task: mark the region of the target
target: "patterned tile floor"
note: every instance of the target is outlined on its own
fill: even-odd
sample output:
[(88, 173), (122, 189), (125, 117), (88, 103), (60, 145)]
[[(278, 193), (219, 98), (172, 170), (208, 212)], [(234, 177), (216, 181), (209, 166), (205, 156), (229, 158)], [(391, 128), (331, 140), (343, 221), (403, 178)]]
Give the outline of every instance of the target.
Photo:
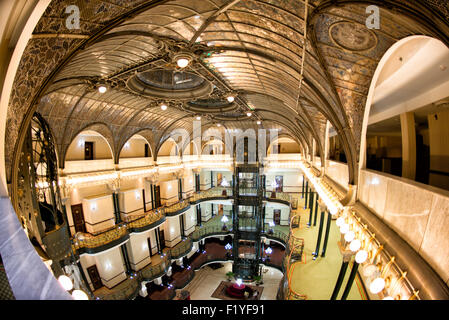
[(15, 298), (12, 291), (8, 281), (6, 273), (0, 257), (0, 300), (15, 300)]

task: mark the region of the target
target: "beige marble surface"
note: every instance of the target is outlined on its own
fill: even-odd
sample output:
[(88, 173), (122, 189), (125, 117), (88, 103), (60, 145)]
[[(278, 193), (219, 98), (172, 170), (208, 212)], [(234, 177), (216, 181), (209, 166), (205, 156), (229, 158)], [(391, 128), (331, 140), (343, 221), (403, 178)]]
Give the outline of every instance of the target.
[(440, 275), (445, 282), (449, 285), (449, 201), (447, 197), (434, 195), (431, 211), (428, 221), (427, 226), (419, 252), (431, 265)]
[(429, 192), (424, 191), (414, 186), (405, 184), (400, 181), (392, 179), (388, 179), (387, 194), (383, 220), (417, 251), (418, 251), (425, 233), (432, 203), (433, 195)]

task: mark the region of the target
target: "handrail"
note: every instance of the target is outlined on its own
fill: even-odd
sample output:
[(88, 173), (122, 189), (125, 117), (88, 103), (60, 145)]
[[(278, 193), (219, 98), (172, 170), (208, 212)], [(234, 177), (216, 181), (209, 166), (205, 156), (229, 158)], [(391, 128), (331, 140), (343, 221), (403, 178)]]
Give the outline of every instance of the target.
[[(297, 265), (303, 263), (302, 260), (304, 244), (304, 239), (299, 237), (295, 237), (294, 233), (293, 222), (294, 220), (299, 219), (300, 214), (298, 214), (291, 217), (290, 230), (286, 251), (289, 252), (287, 257), (285, 259), (285, 271), (286, 278), (288, 285), (288, 293), (286, 297), (287, 300), (306, 300), (307, 296), (303, 294), (296, 292), (292, 287), (291, 282), (292, 274)], [(300, 260), (292, 263), (292, 257), (295, 253), (300, 255)]]
[(103, 300), (127, 300), (137, 295), (139, 290), (139, 281), (138, 277), (133, 276), (118, 285), (117, 288), (110, 293), (101, 294), (96, 296), (96, 298)]
[(170, 249), (170, 254), (172, 259), (177, 259), (189, 253), (193, 246), (193, 243), (191, 238), (186, 238), (177, 245), (174, 247)]

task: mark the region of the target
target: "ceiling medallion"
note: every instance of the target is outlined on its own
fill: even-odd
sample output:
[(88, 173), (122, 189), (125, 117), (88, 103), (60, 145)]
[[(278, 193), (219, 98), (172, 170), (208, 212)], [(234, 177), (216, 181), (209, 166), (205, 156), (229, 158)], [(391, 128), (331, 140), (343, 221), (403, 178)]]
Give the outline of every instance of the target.
[(350, 51), (367, 51), (375, 48), (378, 42), (378, 38), (374, 32), (363, 25), (355, 22), (347, 21), (341, 21), (335, 23), (330, 26), (329, 30), (329, 34), (330, 38), (334, 44), (340, 47), (345, 50)]
[(170, 69), (152, 69), (154, 70), (145, 71), (132, 76), (127, 83), (127, 87), (132, 91), (141, 95), (150, 97), (170, 99), (189, 100), (207, 96), (213, 91), (213, 87), (211, 83), (202, 77), (194, 73), (182, 70)]

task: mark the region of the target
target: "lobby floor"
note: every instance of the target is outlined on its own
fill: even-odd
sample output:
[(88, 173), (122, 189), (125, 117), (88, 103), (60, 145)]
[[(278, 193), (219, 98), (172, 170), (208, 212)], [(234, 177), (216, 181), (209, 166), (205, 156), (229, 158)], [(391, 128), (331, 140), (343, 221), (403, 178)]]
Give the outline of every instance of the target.
[[(206, 266), (196, 272), (194, 279), (182, 290), (189, 290), (191, 300), (218, 300), (218, 299), (210, 297), (217, 288), (221, 282), (227, 280), (226, 275), (227, 272), (232, 271), (232, 263), (225, 263), (223, 268), (214, 270), (210, 267)], [(261, 296), (261, 300), (276, 300), (276, 297), (280, 281), (283, 276), (281, 272), (273, 268), (264, 267), (263, 282), (261, 286), (265, 287)], [(249, 284), (254, 285), (254, 282)]]
[[(307, 227), (309, 216), (309, 210), (304, 210), (304, 200), (299, 198), (300, 204), (296, 212), (301, 213), (300, 228), (295, 230), (295, 236), (299, 237), (304, 239), (305, 247), (304, 245), (305, 263), (298, 263), (292, 271), (292, 287), (295, 292), (306, 295), (308, 300), (329, 300), (334, 289), (338, 276), (342, 262), (342, 257), (337, 243), (340, 239), (340, 232), (333, 219), (332, 221), (325, 258), (320, 256), (314, 261), (312, 254), (316, 248), (320, 218), (319, 212), (318, 214), (316, 226)], [(357, 276), (348, 295), (347, 300), (362, 300), (366, 299), (360, 280)], [(344, 280), (337, 299), (341, 298), (351, 271), (352, 265), (350, 264), (346, 272), (346, 276)], [(321, 241), (320, 252), (321, 253), (323, 245), (325, 225), (327, 220), (326, 214), (323, 223), (323, 233)]]

